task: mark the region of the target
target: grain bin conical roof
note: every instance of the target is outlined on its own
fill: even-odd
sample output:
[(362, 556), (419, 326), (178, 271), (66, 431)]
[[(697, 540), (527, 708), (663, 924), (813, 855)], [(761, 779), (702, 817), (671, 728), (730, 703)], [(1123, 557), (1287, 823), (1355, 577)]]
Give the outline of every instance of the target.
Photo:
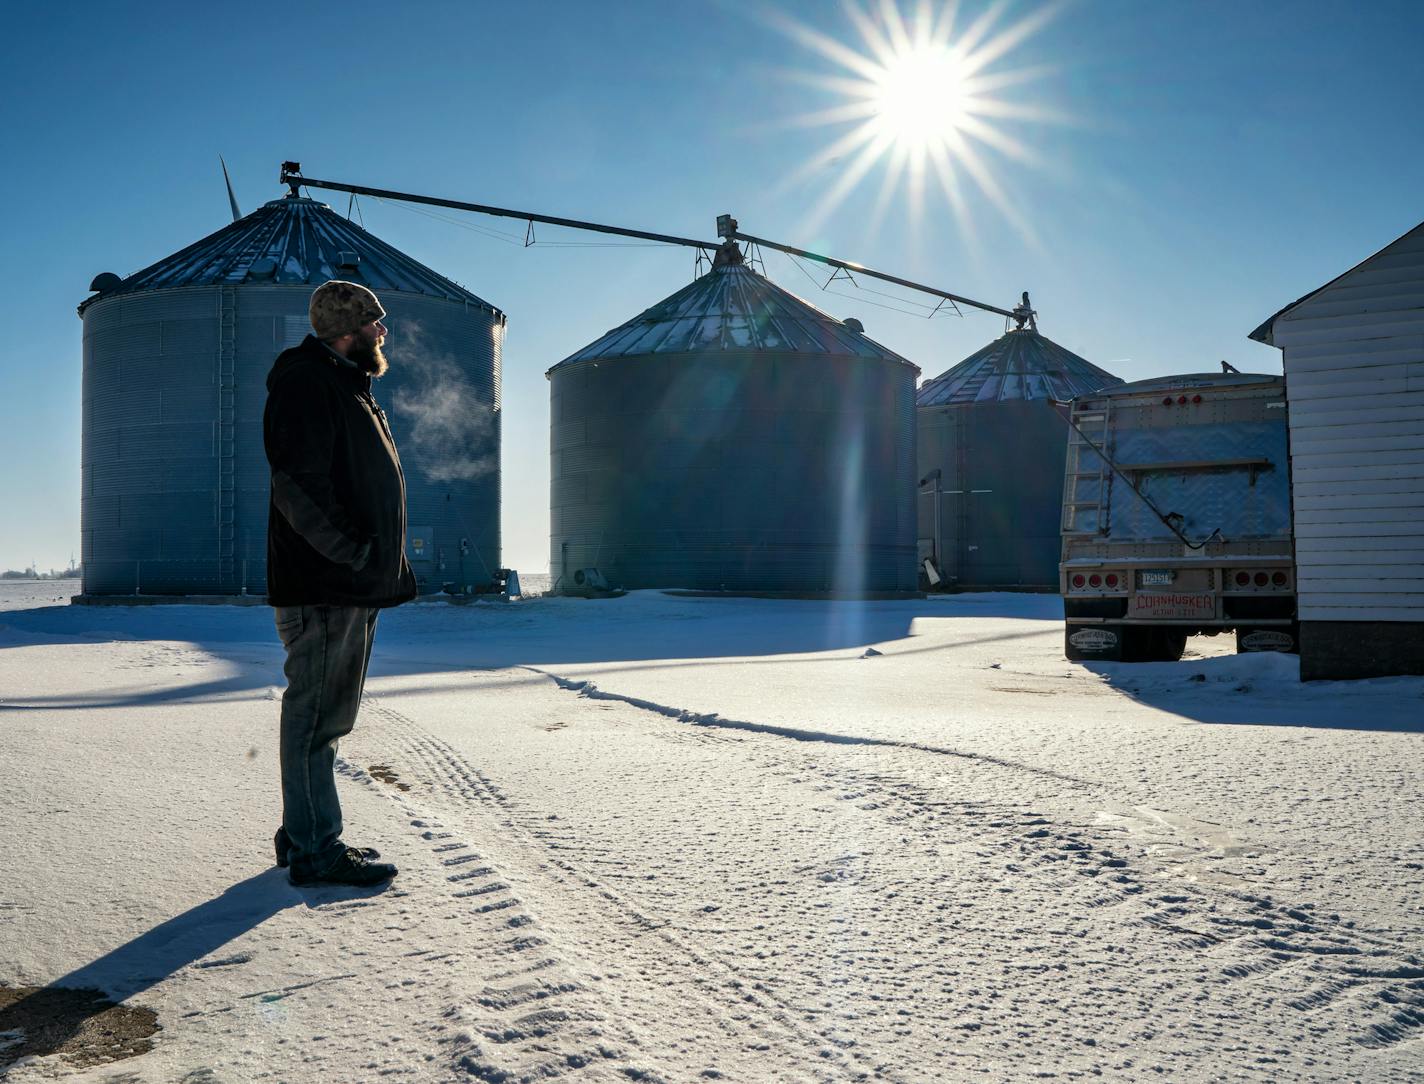
[(886, 360), (917, 368), (909, 361), (858, 331), (858, 323), (841, 321), (778, 286), (749, 268), (733, 243), (720, 250), (712, 269), (698, 279), (561, 361), (549, 370), (586, 360), (663, 354), (768, 353)]
[(95, 281), (100, 293), (81, 304), (80, 312), (98, 297), (193, 286), (236, 285), (247, 283), (315, 286), (332, 278), (357, 281), (376, 291), (391, 290), (459, 301), (497, 313), (493, 306), (315, 200), (290, 195), (269, 202), (249, 214), (177, 252), (106, 287)]
[(1031, 328), (1009, 331), (942, 374), (926, 382), (917, 393), (917, 406), (929, 406), (1038, 400), (1067, 400), (1122, 382), (1119, 378), (1055, 343)]

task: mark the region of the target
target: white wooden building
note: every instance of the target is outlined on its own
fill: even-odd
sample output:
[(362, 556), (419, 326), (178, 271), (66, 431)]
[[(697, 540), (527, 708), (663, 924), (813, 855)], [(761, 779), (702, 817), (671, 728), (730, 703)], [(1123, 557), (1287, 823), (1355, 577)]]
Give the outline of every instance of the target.
[(1360, 264), (1270, 317), (1250, 337), (1283, 350), (1289, 416), (1293, 510), (1301, 632), (1302, 680), (1424, 673), (1424, 227), (1423, 223)]

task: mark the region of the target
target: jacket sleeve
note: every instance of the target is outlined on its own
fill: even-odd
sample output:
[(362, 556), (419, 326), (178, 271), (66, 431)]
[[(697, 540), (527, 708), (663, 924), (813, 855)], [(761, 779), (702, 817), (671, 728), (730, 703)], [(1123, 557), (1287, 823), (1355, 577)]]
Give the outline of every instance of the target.
[(335, 405), (329, 385), (293, 373), (270, 392), (264, 417), (264, 444), (272, 471), (271, 492), (275, 508), (307, 543), (327, 560), (360, 569), (370, 557), (370, 542), (338, 499), (331, 478), (337, 439)]

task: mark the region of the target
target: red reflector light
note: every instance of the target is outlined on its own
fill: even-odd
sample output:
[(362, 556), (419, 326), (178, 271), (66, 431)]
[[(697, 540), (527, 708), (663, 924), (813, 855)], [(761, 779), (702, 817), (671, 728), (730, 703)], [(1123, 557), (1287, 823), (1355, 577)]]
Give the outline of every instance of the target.
[(1162, 405), (1169, 406), (1173, 404), (1173, 399), (1169, 396), (1165, 396), (1162, 401)]
[(1256, 586), (1261, 587), (1266, 586), (1269, 581), (1268, 574), (1262, 571), (1256, 573), (1254, 577), (1254, 582)]
[(1193, 396), (1192, 401), (1195, 404), (1200, 404), (1202, 401), (1202, 397), (1199, 393)]
[(1072, 586), (1076, 588), (1081, 588), (1085, 586), (1085, 577), (1081, 574), (1076, 574), (1072, 577), (1071, 582)]
[(1177, 403), (1180, 405), (1184, 405), (1189, 401), (1185, 395), (1178, 396)]
[(1106, 583), (1108, 587), (1117, 587), (1119, 583), (1119, 577), (1115, 574), (1108, 574), (1106, 577)]
[(1098, 574), (1094, 574), (1089, 577), (1089, 586), (1096, 588), (1102, 586), (1102, 579)]
[(1249, 584), (1250, 580), (1250, 574), (1244, 571), (1239, 571), (1234, 575), (1235, 583), (1239, 586), (1245, 586)]
[(1281, 571), (1276, 571), (1271, 576), (1271, 580), (1272, 584), (1279, 587), (1284, 586), (1287, 582), (1287, 574)]

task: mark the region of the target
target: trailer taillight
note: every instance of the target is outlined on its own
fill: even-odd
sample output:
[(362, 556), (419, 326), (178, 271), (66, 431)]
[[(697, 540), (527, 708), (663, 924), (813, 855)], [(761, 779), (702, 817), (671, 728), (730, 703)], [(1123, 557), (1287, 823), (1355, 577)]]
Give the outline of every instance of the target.
[(1119, 575), (1112, 573), (1107, 574), (1105, 579), (1106, 585), (1110, 588), (1116, 588), (1119, 584)]
[(1173, 404), (1173, 400), (1171, 396), (1165, 396), (1162, 401), (1162, 405), (1166, 406), (1170, 406)]
[(1178, 397), (1177, 401), (1178, 405), (1185, 405), (1188, 401), (1187, 396), (1183, 394)]
[(1097, 574), (1092, 574), (1089, 578), (1088, 582), (1090, 587), (1097, 588), (1102, 586), (1102, 577)]
[(1195, 404), (1200, 404), (1202, 401), (1202, 396), (1199, 394), (1197, 394), (1192, 397), (1192, 402)]
[(1234, 584), (1236, 589), (1282, 589), (1290, 586), (1290, 573), (1285, 569), (1263, 569), (1254, 571), (1238, 570), (1226, 573), (1225, 582), (1229, 585)]
[(1081, 574), (1075, 574), (1071, 579), (1071, 585), (1076, 588), (1083, 588), (1086, 583), (1085, 577)]

